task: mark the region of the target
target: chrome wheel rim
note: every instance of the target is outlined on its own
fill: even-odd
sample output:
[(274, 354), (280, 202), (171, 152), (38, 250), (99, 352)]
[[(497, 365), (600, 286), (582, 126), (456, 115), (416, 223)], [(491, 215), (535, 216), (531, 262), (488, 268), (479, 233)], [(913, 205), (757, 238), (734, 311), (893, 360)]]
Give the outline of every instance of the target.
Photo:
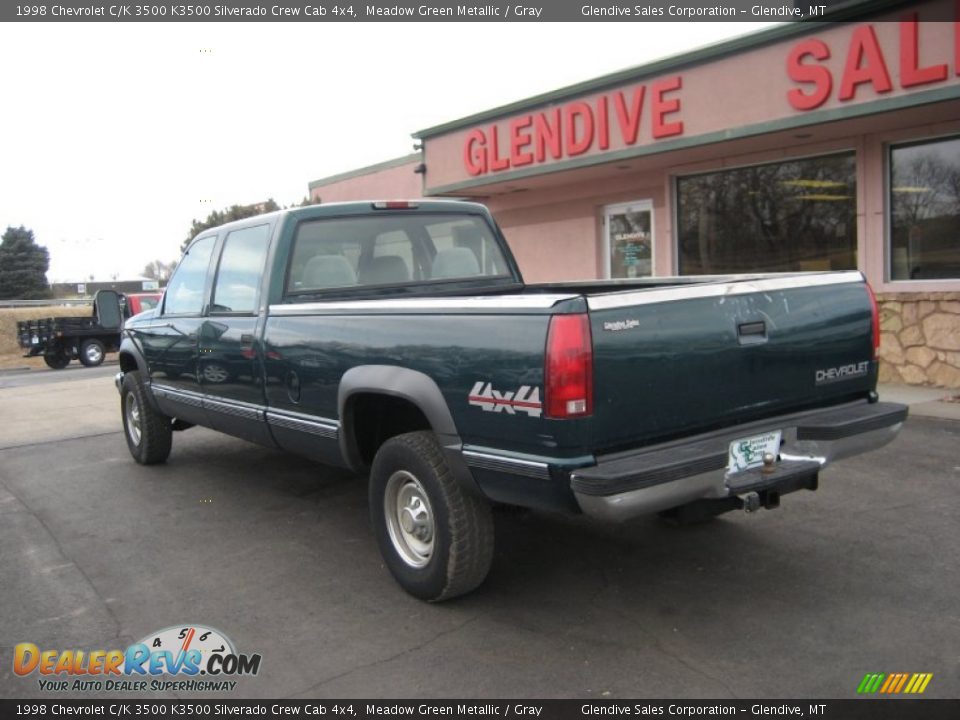
[(83, 351), (88, 362), (95, 364), (101, 361), (103, 354), (99, 346), (90, 344)]
[(417, 478), (405, 470), (400, 470), (392, 474), (386, 485), (384, 499), (384, 511), (388, 532), (394, 548), (405, 563), (414, 568), (422, 568), (428, 564), (432, 556), (435, 542), (435, 529), (434, 514), (427, 494)]
[(132, 392), (128, 392), (124, 402), (127, 431), (128, 437), (134, 446), (139, 446), (142, 437), (140, 407), (135, 396)]

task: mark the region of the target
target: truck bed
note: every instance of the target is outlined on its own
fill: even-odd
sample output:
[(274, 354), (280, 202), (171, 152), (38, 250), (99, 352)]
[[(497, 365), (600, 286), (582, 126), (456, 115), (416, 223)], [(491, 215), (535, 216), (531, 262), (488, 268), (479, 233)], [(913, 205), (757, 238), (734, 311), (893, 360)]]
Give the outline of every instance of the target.
[(44, 342), (54, 337), (69, 337), (93, 335), (104, 333), (116, 333), (117, 329), (109, 330), (103, 328), (95, 317), (62, 316), (23, 321), (18, 321), (17, 325), (19, 345), (25, 349)]

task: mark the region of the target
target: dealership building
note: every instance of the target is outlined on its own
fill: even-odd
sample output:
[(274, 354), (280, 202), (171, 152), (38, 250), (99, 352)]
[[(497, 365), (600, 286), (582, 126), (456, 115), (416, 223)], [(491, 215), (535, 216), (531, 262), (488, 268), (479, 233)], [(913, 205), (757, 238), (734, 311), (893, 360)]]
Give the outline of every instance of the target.
[(475, 199), (491, 207), (528, 281), (860, 269), (881, 301), (881, 380), (960, 388), (960, 0), (923, 2), (864, 2), (835, 22), (787, 24), (517, 102), (412, 134), (423, 148), (415, 154), (309, 183), (311, 198), (321, 202), (378, 198), (447, 197)]

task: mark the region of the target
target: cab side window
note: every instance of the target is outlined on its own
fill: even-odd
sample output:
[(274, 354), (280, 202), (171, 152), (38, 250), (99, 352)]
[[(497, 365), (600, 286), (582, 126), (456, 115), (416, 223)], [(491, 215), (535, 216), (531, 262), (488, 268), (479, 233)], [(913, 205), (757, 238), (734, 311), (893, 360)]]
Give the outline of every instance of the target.
[(211, 313), (253, 313), (264, 268), (269, 238), (269, 224), (232, 231), (227, 237), (221, 256), (214, 287), (211, 309)]
[(205, 285), (210, 258), (216, 240), (215, 235), (197, 240), (183, 257), (168, 285), (165, 293), (163, 314), (200, 314), (203, 308)]

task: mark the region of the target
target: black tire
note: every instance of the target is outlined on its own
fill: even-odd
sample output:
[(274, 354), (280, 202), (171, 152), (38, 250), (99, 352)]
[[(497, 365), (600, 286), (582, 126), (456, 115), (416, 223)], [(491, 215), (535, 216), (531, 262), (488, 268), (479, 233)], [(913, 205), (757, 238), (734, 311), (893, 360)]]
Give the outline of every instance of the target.
[(70, 364), (70, 359), (62, 350), (54, 353), (45, 353), (43, 357), (46, 364), (49, 368), (57, 370), (66, 368)]
[(489, 503), (462, 488), (451, 472), (433, 434), (429, 432), (415, 432), (394, 437), (383, 444), (376, 455), (370, 476), (369, 493), (371, 520), (380, 551), (390, 572), (405, 591), (418, 598), (433, 602), (445, 600), (470, 592), (480, 585), (488, 573), (493, 558), (494, 530)]
[(154, 410), (147, 400), (146, 391), (138, 371), (125, 373), (121, 389), (121, 412), (125, 436), (130, 453), (136, 462), (145, 465), (157, 464), (165, 461), (170, 454), (172, 442), (172, 423), (171, 419)]
[(104, 362), (106, 350), (104, 344), (100, 341), (96, 339), (87, 339), (82, 342), (79, 349), (79, 359), (82, 364), (87, 367), (95, 367), (100, 365)]

